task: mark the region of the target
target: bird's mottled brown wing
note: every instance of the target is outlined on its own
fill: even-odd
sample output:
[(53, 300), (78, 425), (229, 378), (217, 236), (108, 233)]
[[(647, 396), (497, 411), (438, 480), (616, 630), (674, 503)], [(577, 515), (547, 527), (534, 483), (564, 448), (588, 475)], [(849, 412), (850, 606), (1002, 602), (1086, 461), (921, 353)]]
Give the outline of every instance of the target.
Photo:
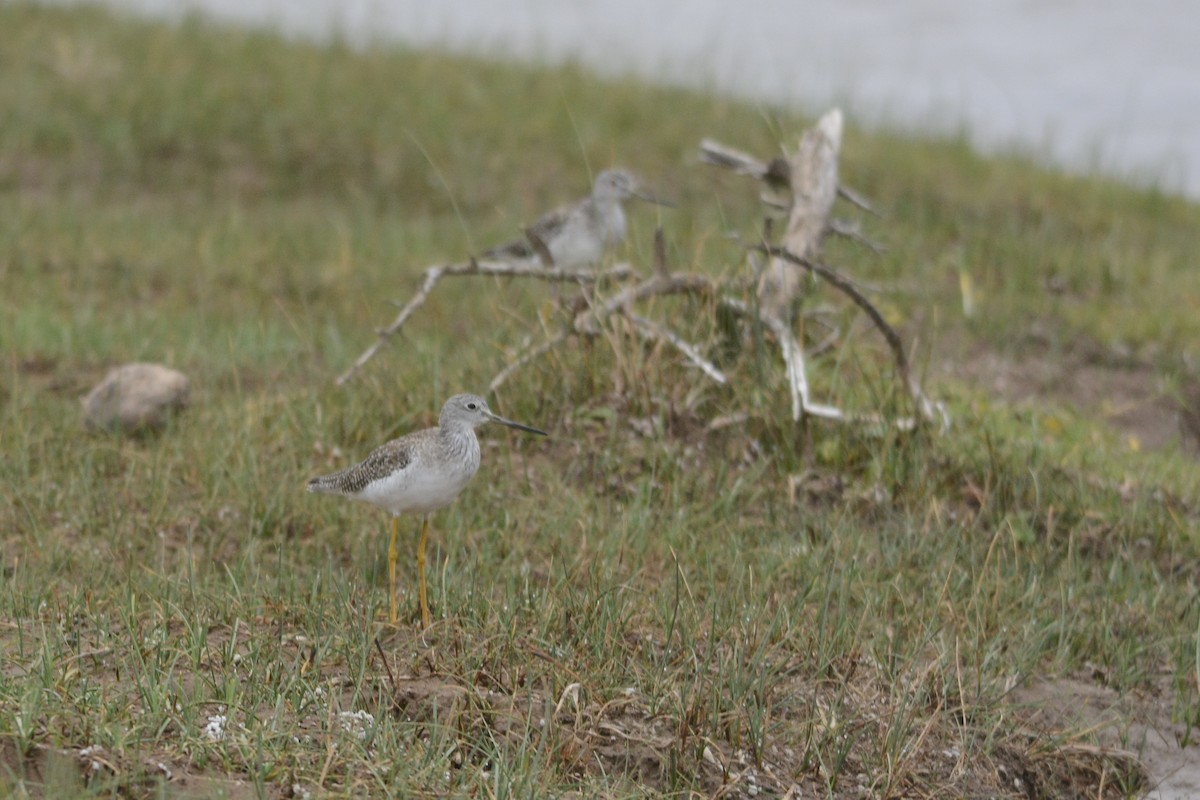
[(490, 249), (481, 254), (480, 258), (491, 260), (515, 260), (531, 258), (536, 254), (528, 240), (521, 238)]
[(413, 449), (410, 443), (399, 438), (374, 449), (362, 462), (335, 473), (315, 478), (309, 482), (309, 491), (352, 495), (356, 494), (373, 481), (378, 480), (407, 467), (413, 461)]
[[(574, 210), (575, 206), (569, 206), (547, 213), (526, 229), (544, 244), (548, 246), (550, 242), (564, 225), (570, 213)], [(503, 259), (521, 259), (532, 258), (537, 255), (527, 236), (490, 249), (481, 254), (483, 258)]]

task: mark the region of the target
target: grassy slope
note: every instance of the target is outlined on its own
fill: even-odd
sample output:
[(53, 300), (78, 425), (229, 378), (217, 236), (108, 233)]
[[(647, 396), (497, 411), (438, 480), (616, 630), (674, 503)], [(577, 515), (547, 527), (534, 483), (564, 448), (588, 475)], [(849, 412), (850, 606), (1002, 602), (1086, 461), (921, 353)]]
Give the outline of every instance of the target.
[[(1166, 691), (1181, 722), (1198, 723), (1195, 467), (1178, 452), (1139, 454), (1070, 409), (1009, 410), (953, 377), (939, 382), (957, 423), (947, 435), (885, 435), (819, 426), (808, 476), (771, 356), (736, 366), (737, 389), (700, 388), (669, 352), (641, 350), (619, 336), (522, 373), (499, 397), (501, 412), (554, 430), (549, 443), (488, 431), (484, 471), (458, 504), (437, 516), (430, 582), (439, 623), (427, 641), (371, 623), (385, 606), (380, 514), (300, 492), (306, 476), (341, 465), (394, 433), (428, 423), (448, 393), (484, 385), (536, 323), (544, 289), (520, 284), (445, 284), (399, 339), (344, 391), (330, 381), (366, 344), (424, 265), (461, 257), (586, 186), (588, 169), (627, 164), (680, 203), (662, 216), (677, 263), (716, 275), (735, 271), (739, 252), (724, 230), (754, 231), (760, 212), (751, 186), (693, 165), (701, 134), (767, 154), (797, 134), (805, 120), (712, 97), (595, 79), (575, 69), (547, 71), (392, 50), (359, 53), (188, 23), (177, 29), (116, 20), (101, 12), (0, 5), (0, 196), (0, 527), (6, 563), (0, 605), (0, 730), (10, 731), (1, 783), (75, 791), (81, 778), (37, 745), (105, 748), (90, 789), (151, 792), (163, 779), (146, 757), (174, 770), (168, 792), (413, 791), (535, 796), (572, 787), (615, 794), (715, 788), (723, 778), (704, 752), (769, 788), (799, 783), (810, 791), (928, 794), (1013, 791), (1008, 769), (1055, 792), (1092, 774), (1045, 737), (1031, 739), (1003, 698), (1014, 680), (1091, 666), (1119, 689)], [(866, 281), (904, 288), (880, 301), (911, 337), (1012, 354), (1032, 325), (1058, 350), (1082, 339), (1151, 360), (1172, 381), (1196, 362), (1200, 272), (1194, 269), (1195, 206), (1151, 192), (1050, 174), (1018, 161), (981, 160), (959, 142), (917, 142), (849, 130), (842, 174), (888, 214), (867, 226), (890, 247), (879, 260), (835, 242), (829, 257)], [(130, 441), (82, 433), (76, 399), (112, 365), (134, 359), (169, 362), (193, 377), (195, 406), (159, 437)], [(848, 404), (894, 403), (863, 328), (848, 352), (817, 367), (818, 390)], [(656, 211), (636, 208), (629, 256), (644, 261)], [(361, 709), (375, 717), (365, 740), (341, 732), (338, 713)], [(977, 316), (962, 319), (959, 277), (965, 270), (979, 293)], [(745, 407), (747, 425), (705, 435), (706, 420)], [(227, 738), (211, 742), (201, 730), (218, 713), (229, 717)], [(396, 710), (375, 637), (403, 685)], [(661, 318), (703, 317), (684, 304), (660, 303)], [(664, 435), (642, 438), (628, 420), (656, 423)]]

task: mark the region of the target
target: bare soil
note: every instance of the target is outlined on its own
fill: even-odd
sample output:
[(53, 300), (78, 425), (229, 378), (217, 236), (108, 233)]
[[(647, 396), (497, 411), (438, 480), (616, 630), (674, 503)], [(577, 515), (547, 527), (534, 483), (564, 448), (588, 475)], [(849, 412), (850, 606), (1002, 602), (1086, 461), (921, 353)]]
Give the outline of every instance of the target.
[(1085, 734), (1097, 742), (1096, 748), (1136, 753), (1147, 774), (1147, 797), (1156, 800), (1181, 800), (1200, 797), (1200, 745), (1197, 741), (1198, 731), (1174, 721), (1169, 690), (1121, 694), (1104, 684), (1104, 675), (1099, 669), (1055, 679), (1037, 680), (1013, 693), (1013, 702), (1024, 709), (1027, 721), (1041, 737), (1073, 738)]
[(1112, 352), (1092, 341), (1079, 341), (1066, 348), (1055, 349), (1044, 338), (1030, 336), (1004, 353), (977, 341), (966, 347), (965, 352), (939, 355), (935, 373), (968, 381), (1002, 400), (1016, 404), (1049, 403), (1077, 411), (1080, 415), (1101, 421), (1129, 438), (1130, 444), (1139, 448), (1158, 449), (1178, 443), (1187, 452), (1200, 453), (1200, 381), (1189, 382), (1178, 395), (1170, 390), (1154, 365), (1142, 359)]

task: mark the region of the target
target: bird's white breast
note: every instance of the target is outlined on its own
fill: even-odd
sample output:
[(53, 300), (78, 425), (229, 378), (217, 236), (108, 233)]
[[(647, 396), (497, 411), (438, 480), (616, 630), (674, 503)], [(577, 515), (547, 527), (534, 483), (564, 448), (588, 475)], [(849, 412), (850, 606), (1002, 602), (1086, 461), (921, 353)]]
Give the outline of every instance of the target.
[(428, 513), (450, 504), (464, 489), (472, 477), (474, 470), (459, 469), (434, 472), (414, 470), (410, 467), (367, 484), (358, 495), (359, 499), (394, 513)]
[[(480, 453), (477, 441), (473, 435), (463, 439), (450, 457), (440, 458), (429, 452), (423, 453), (403, 468), (369, 483), (356, 495), (358, 499), (394, 513), (429, 513), (450, 504), (463, 490), (477, 471), (480, 464)], [(447, 451), (439, 451), (439, 455), (447, 455)]]

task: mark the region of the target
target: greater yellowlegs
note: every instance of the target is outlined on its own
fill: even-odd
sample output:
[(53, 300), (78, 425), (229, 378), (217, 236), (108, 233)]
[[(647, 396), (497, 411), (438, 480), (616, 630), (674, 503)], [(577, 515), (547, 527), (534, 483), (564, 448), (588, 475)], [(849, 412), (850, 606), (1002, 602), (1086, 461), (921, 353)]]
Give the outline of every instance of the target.
[(389, 574), (389, 614), (392, 624), (397, 621), (396, 588), (397, 542), (399, 531), (399, 514), (420, 513), (422, 517), (417, 559), (420, 610), (423, 628), (430, 625), (424, 570), (429, 515), (452, 502), (463, 490), (480, 467), (481, 453), (475, 429), (489, 421), (540, 435), (548, 435), (544, 431), (503, 418), (493, 413), (483, 398), (472, 394), (458, 394), (446, 401), (440, 413), (438, 426), (413, 432), (383, 444), (371, 452), (362, 462), (335, 473), (310, 479), (307, 491), (341, 495), (377, 506), (393, 514), (388, 556)]
[(511, 261), (538, 261), (538, 254), (529, 239), (529, 233), (543, 243), (557, 268), (571, 270), (592, 266), (600, 262), (606, 248), (622, 242), (626, 232), (626, 221), (622, 206), (624, 200), (636, 198), (660, 205), (671, 205), (646, 191), (637, 177), (624, 169), (612, 169), (600, 173), (596, 178), (591, 196), (573, 204), (548, 213), (529, 226), (526, 237), (491, 249), (483, 253), (483, 258)]

